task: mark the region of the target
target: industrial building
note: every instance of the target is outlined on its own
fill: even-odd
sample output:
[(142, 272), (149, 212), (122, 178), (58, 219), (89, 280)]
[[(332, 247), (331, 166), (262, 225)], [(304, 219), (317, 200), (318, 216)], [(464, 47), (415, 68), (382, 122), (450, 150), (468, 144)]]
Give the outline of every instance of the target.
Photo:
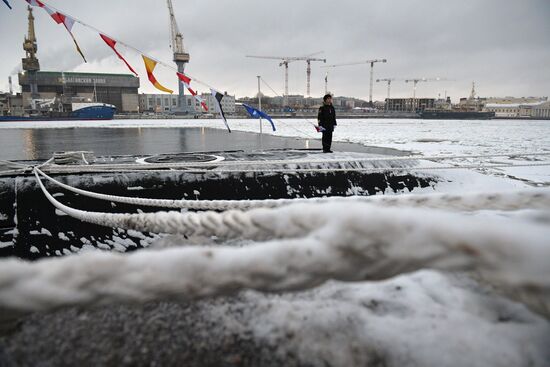
[(10, 93), (0, 93), (0, 116), (11, 115), (17, 116), (21, 116), (24, 114), (23, 101), (21, 93), (16, 94)]
[(484, 102), (488, 104), (529, 104), (533, 103), (544, 102), (548, 100), (548, 97), (486, 97), (488, 98), (483, 98)]
[[(234, 114), (236, 111), (236, 106), (235, 104), (236, 100), (235, 96), (228, 95), (226, 91), (223, 99), (221, 104), (223, 109), (226, 114)], [(217, 113), (217, 102), (211, 94), (206, 93), (201, 95), (201, 97), (205, 102), (207, 106), (210, 113)]]
[(484, 111), (491, 112), (495, 112), (495, 117), (510, 118), (522, 118), (520, 117), (528, 118), (535, 117), (535, 111), (538, 111), (538, 114), (543, 114), (544, 110), (543, 106), (549, 102), (543, 101), (536, 101), (538, 102), (524, 103), (487, 103), (484, 108)]
[(110, 74), (88, 73), (56, 72), (50, 72), (36, 71), (34, 78), (37, 88), (37, 98), (33, 98), (31, 90), (31, 79), (28, 72), (19, 74), (19, 83), (21, 87), (23, 99), (26, 107), (30, 108), (32, 99), (49, 99), (58, 98), (63, 101), (76, 100), (80, 99), (105, 103), (115, 105), (119, 113), (139, 112), (139, 106), (138, 89), (140, 85), (140, 79), (130, 74)]
[(10, 105), (10, 99), (11, 95), (7, 93), (0, 93), (0, 116), (1, 116), (5, 115), (10, 108), (9, 103)]
[(435, 98), (391, 98), (386, 100), (387, 111), (393, 111), (408, 112), (418, 110), (433, 109), (435, 105)]
[(140, 112), (169, 113), (179, 113), (183, 110), (189, 113), (193, 113), (198, 114), (202, 112), (202, 108), (199, 102), (192, 96), (184, 95), (183, 99), (184, 103), (185, 109), (179, 107), (180, 96), (176, 94), (142, 94), (139, 95), (139, 100)]
[(532, 108), (532, 116), (533, 118), (544, 119), (550, 119), (550, 102), (544, 102)]
[[(323, 98), (319, 97), (306, 97), (302, 95), (293, 95), (287, 96), (288, 104), (285, 108), (285, 98), (280, 96), (272, 97), (262, 95), (262, 110), (272, 113), (285, 113), (292, 112), (313, 114), (316, 115), (319, 107), (323, 104)], [(368, 102), (360, 99), (349, 97), (333, 97), (333, 105), (337, 111), (341, 112), (345, 111), (348, 112), (368, 106)], [(253, 106), (257, 106), (258, 101), (257, 97), (245, 97), (239, 99), (239, 102), (248, 104)]]
[[(193, 114), (201, 114), (205, 112), (200, 104), (193, 96), (187, 95), (183, 95), (184, 106), (179, 106), (180, 96), (175, 94), (139, 94), (139, 104), (141, 112), (168, 113), (180, 113), (183, 111)], [(226, 94), (222, 100), (222, 107), (226, 114), (232, 114), (236, 112), (235, 101), (235, 97)], [(210, 113), (217, 113), (216, 102), (212, 95), (204, 93), (201, 96), (208, 108)]]

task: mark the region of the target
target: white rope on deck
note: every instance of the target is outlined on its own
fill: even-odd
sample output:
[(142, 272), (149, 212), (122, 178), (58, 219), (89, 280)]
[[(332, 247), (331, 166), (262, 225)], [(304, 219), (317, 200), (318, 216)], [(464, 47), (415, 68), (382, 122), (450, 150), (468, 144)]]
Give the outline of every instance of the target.
[[(268, 210), (264, 209), (226, 214), (206, 213), (186, 216), (196, 232), (257, 240), (270, 238), (275, 240), (242, 248), (228, 247), (179, 247), (162, 250), (144, 250), (128, 254), (91, 252), (69, 257), (43, 260), (33, 263), (12, 259), (0, 260), (0, 314), (5, 317), (22, 312), (45, 311), (67, 306), (81, 306), (127, 302), (143, 303), (148, 301), (173, 300), (188, 301), (210, 296), (233, 295), (244, 289), (273, 292), (302, 290), (317, 286), (330, 279), (345, 281), (379, 280), (425, 268), (447, 271), (466, 270), (479, 271), (484, 278), (512, 290), (512, 296), (522, 294), (539, 313), (550, 317), (550, 244), (550, 228), (546, 225), (493, 218), (480, 219), (474, 216), (414, 208), (385, 208), (379, 205), (349, 202), (319, 205), (303, 204)], [(155, 215), (168, 221), (173, 214), (163, 213)]]
[(382, 204), (386, 206), (419, 206), (433, 208), (472, 211), (484, 209), (501, 210), (517, 210), (523, 208), (543, 209), (550, 208), (550, 189), (536, 189), (524, 190), (506, 193), (488, 193), (468, 194), (459, 196), (446, 194), (388, 196), (363, 196), (297, 199), (241, 200), (172, 200), (117, 196), (98, 193), (76, 188), (65, 184), (53, 178), (36, 168), (36, 172), (58, 186), (74, 193), (96, 199), (133, 205), (153, 207), (199, 210), (224, 211), (229, 210), (249, 210), (255, 208), (270, 208), (299, 203), (322, 203), (338, 201), (357, 201)]
[(29, 165), (7, 160), (1, 160), (0, 158), (0, 163), (10, 166), (15, 167), (28, 168), (28, 166)]
[(144, 232), (164, 233), (203, 236), (217, 236), (221, 238), (237, 238), (244, 233), (255, 238), (264, 238), (265, 234), (260, 227), (251, 222), (244, 212), (236, 211), (227, 211), (223, 213), (208, 212), (194, 213), (167, 212), (130, 214), (122, 214), (91, 212), (71, 208), (56, 200), (45, 188), (38, 175), (36, 170), (35, 175), (42, 190), (47, 198), (57, 209), (74, 218), (89, 223), (110, 227), (138, 230)]

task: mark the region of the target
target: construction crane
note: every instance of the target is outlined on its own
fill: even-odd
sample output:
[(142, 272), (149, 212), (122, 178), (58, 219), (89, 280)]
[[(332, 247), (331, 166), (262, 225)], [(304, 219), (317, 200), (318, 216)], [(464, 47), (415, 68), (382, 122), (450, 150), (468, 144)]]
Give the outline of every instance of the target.
[(275, 60), (281, 60), (279, 66), (285, 66), (285, 90), (284, 94), (285, 100), (285, 105), (287, 105), (288, 97), (289, 93), (288, 82), (288, 74), (289, 64), (296, 61), (306, 61), (307, 65), (307, 96), (311, 96), (311, 62), (322, 62), (326, 63), (326, 59), (314, 58), (313, 56), (323, 53), (325, 51), (322, 51), (300, 57), (288, 57), (266, 56), (262, 56), (248, 55), (245, 57), (252, 58), (264, 59)]
[(335, 68), (339, 67), (359, 65), (366, 64), (370, 64), (370, 86), (369, 99), (369, 103), (372, 108), (373, 104), (373, 93), (374, 71), (374, 64), (377, 63), (386, 63), (388, 59), (372, 59), (374, 60), (369, 60), (357, 62), (339, 64), (329, 65), (324, 67), (327, 68)]
[(423, 82), (432, 82), (444, 80), (438, 77), (436, 78), (417, 78), (405, 79), (405, 83), (413, 83), (413, 98), (411, 106), (412, 110), (412, 111), (416, 111), (416, 95), (417, 87), (418, 83)]
[(383, 79), (377, 79), (376, 82), (387, 82), (387, 97), (388, 101), (390, 99), (391, 89), (391, 84), (392, 82), (398, 80), (394, 78), (385, 78)]
[(326, 63), (326, 59), (318, 59), (312, 58), (308, 58), (306, 59), (307, 67), (307, 96), (310, 97), (311, 95), (311, 62), (316, 61), (321, 61), (325, 63)]
[[(177, 24), (174, 13), (172, 2), (171, 0), (167, 0), (170, 17), (171, 39), (171, 47), (173, 51), (173, 61), (176, 63), (178, 72), (183, 73), (185, 69), (185, 65), (190, 61), (190, 57), (189, 53), (185, 52), (183, 44), (183, 36), (180, 31)], [(178, 104), (179, 108), (182, 112), (186, 111), (186, 106), (184, 94), (185, 89), (182, 83), (178, 83), (179, 87)]]

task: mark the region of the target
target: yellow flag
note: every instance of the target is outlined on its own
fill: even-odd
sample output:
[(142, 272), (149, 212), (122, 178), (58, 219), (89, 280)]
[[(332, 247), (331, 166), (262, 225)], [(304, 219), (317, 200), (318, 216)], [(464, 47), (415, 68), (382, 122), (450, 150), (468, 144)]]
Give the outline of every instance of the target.
[(143, 55), (142, 55), (145, 65), (148, 76), (149, 81), (159, 90), (172, 94), (174, 90), (171, 90), (161, 85), (157, 80), (153, 74), (153, 72), (157, 64), (157, 62)]

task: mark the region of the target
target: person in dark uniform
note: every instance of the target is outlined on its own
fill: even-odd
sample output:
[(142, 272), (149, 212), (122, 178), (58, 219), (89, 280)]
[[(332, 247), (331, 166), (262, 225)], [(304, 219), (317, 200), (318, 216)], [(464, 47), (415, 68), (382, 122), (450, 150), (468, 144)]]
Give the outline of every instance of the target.
[(322, 137), (323, 153), (332, 153), (331, 148), (332, 141), (332, 137), (334, 129), (337, 124), (336, 119), (335, 110), (332, 104), (332, 97), (329, 93), (323, 97), (323, 105), (319, 108), (318, 117), (318, 122), (319, 126), (323, 128), (322, 133)]

